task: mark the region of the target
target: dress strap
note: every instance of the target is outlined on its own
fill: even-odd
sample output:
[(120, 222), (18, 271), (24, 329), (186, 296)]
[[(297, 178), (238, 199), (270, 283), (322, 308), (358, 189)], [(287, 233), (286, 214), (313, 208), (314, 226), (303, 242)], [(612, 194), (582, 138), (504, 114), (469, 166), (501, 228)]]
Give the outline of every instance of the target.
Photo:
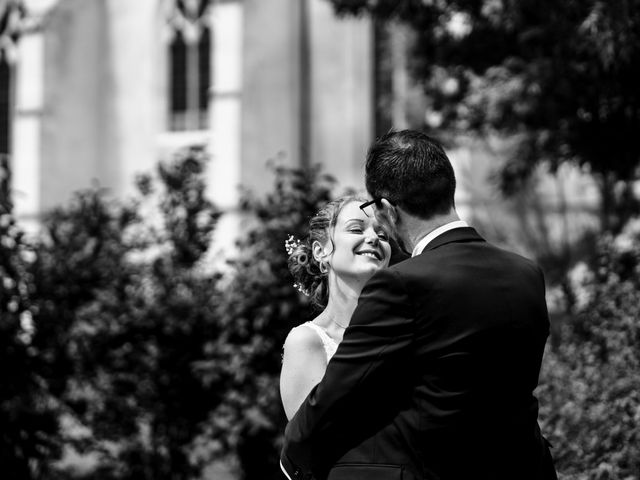
[(331, 337), (328, 334), (323, 328), (316, 324), (310, 321), (302, 324), (313, 329), (319, 336), (321, 340), (327, 356), (327, 361), (329, 361), (336, 351), (339, 344)]

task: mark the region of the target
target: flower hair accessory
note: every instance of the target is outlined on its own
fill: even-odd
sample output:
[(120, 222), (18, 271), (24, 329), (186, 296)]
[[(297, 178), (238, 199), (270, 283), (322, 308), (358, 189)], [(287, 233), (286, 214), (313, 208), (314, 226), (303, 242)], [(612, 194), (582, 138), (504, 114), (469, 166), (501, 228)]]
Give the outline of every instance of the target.
[(293, 286), (298, 291), (306, 296), (308, 296), (310, 295), (308, 291), (303, 286), (298, 283), (294, 283)]
[[(287, 254), (291, 256), (302, 245), (302, 241), (290, 234), (287, 239), (284, 243)], [(299, 253), (296, 257), (296, 262), (302, 265), (306, 265), (308, 261), (308, 257), (306, 253)], [(297, 282), (293, 284), (294, 288), (304, 295), (309, 296), (310, 294), (308, 290), (303, 287), (300, 283)]]
[(287, 239), (284, 244), (288, 255), (290, 255), (303, 243), (298, 239), (293, 236), (293, 235), (289, 235)]

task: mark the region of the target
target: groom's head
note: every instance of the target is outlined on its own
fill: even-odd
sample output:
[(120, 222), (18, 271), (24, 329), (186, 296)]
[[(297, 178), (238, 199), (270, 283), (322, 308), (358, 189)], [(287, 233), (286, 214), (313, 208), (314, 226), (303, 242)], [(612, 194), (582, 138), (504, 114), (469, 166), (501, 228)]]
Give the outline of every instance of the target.
[(428, 220), (437, 216), (449, 214), (455, 208), (454, 199), (456, 181), (452, 166), (442, 146), (436, 141), (423, 133), (412, 130), (401, 130), (388, 133), (377, 139), (370, 148), (367, 155), (365, 174), (366, 189), (373, 199), (386, 199), (393, 205), (400, 208), (410, 215), (424, 220)]

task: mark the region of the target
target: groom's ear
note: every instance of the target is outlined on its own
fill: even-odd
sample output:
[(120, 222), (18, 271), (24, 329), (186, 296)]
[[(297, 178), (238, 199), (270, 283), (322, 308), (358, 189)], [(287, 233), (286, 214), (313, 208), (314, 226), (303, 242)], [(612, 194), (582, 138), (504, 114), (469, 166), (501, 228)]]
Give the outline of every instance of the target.
[(383, 198), (379, 201), (381, 201), (382, 208), (385, 214), (392, 222), (396, 222), (398, 219), (398, 215), (396, 209), (386, 198)]

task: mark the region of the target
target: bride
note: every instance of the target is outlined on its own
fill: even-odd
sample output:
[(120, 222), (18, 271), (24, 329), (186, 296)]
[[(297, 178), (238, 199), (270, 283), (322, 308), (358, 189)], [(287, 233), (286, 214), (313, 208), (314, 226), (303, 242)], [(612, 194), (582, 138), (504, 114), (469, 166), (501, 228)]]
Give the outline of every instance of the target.
[(348, 195), (328, 203), (310, 220), (308, 237), (302, 241), (289, 238), (285, 244), (289, 255), (288, 266), (295, 280), (294, 286), (310, 297), (311, 301), (323, 310), (317, 317), (292, 329), (285, 342), (280, 382), (281, 397), (287, 418), (291, 419), (311, 390), (322, 379), (328, 362), (336, 350), (348, 325), (363, 287), (369, 278), (379, 269), (389, 265), (391, 250), (388, 234), (372, 215), (368, 215), (358, 207), (367, 200)]

